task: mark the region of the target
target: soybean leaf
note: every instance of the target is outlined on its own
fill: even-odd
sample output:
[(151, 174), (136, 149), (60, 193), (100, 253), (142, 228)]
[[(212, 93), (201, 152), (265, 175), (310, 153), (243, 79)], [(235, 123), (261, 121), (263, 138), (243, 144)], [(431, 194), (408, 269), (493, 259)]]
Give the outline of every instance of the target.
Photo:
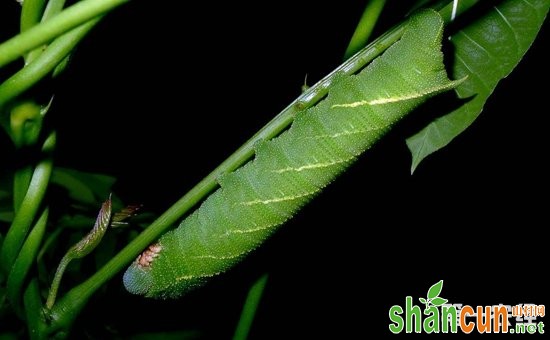
[[(437, 297), (441, 292), (443, 285), (443, 280), (440, 280), (440, 281), (430, 287), (430, 288), (427, 295), (429, 299), (433, 299)], [(433, 304), (433, 301), (432, 302)]]
[(542, 25), (550, 7), (550, 0), (506, 0), (493, 7), (488, 13), (475, 22), (462, 29), (451, 37), (451, 41), (454, 47), (454, 63), (452, 67), (452, 78), (461, 79), (467, 75), (468, 79), (454, 89), (460, 99), (469, 99), (465, 104), (450, 113), (435, 120), (415, 135), (407, 139), (407, 144), (413, 158), (411, 168), (411, 174), (424, 158), (445, 146), (466, 129), (480, 114), (487, 100), (493, 92), (500, 80), (508, 76), (518, 64), (535, 39)]

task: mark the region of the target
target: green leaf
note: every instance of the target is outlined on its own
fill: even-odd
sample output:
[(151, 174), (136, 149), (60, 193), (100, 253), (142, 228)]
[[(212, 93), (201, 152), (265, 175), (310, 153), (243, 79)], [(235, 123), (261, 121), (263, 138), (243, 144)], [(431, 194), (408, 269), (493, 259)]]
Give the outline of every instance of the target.
[(433, 299), (437, 297), (441, 292), (443, 285), (443, 280), (440, 280), (440, 281), (430, 287), (427, 297), (430, 299)]
[(499, 81), (509, 75), (522, 58), (533, 42), (543, 23), (550, 6), (550, 0), (533, 0), (529, 1), (507, 0), (494, 7), (477, 21), (469, 25), (452, 36), (451, 40), (455, 50), (452, 77), (456, 79), (469, 78), (460, 85), (455, 90), (460, 99), (469, 99), (465, 104), (448, 114), (435, 120), (415, 135), (407, 139), (407, 144), (413, 158), (411, 168), (411, 174), (424, 158), (445, 146), (461, 133), (476, 119), (483, 109), (485, 103), (496, 87)]
[(432, 301), (432, 305), (438, 307), (436, 306), (440, 306), (448, 302), (448, 299), (441, 298), (439, 297), (435, 297)]
[(51, 180), (54, 183), (68, 190), (69, 197), (79, 202), (90, 205), (96, 205), (103, 200), (104, 197), (109, 196), (112, 186), (116, 180), (114, 177), (101, 174), (89, 173), (66, 168), (60, 168), (58, 167), (54, 169)]
[(424, 304), (428, 303), (427, 302), (424, 298), (419, 298), (419, 301)]
[(260, 303), (268, 278), (268, 274), (263, 274), (251, 287), (248, 293), (242, 310), (241, 315), (234, 334), (232, 340), (246, 340), (248, 336), (253, 323), (254, 318), (256, 314), (258, 306)]

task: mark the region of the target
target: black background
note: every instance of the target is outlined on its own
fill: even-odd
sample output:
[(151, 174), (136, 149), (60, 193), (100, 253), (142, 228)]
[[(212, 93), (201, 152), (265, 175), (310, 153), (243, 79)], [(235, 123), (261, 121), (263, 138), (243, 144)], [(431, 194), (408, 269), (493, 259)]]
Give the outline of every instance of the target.
[[(246, 261), (227, 274), (179, 301), (152, 301), (128, 295), (123, 289), (118, 275), (103, 293), (95, 296), (79, 318), (74, 333), (98, 337), (153, 331), (199, 329), (208, 337), (228, 338), (234, 329), (248, 286), (263, 272), (271, 273), (251, 335), (252, 339), (277, 338), (367, 338), (371, 334), (388, 335), (388, 309), (393, 305), (404, 305), (405, 296), (423, 297), (431, 284), (444, 279), (443, 296), (451, 302), (480, 305), (528, 303), (547, 304), (546, 230), (548, 185), (546, 99), (548, 27), (543, 27), (540, 36), (514, 73), (501, 84), (474, 125), (443, 150), (429, 157), (411, 177), (410, 157), (404, 141), (423, 120), (421, 111), (401, 124)], [(57, 165), (110, 174), (119, 177), (115, 190), (125, 201), (142, 202), (149, 210), (162, 212), (299, 94), (306, 73), (311, 84), (338, 65), (362, 10), (363, 1), (340, 1), (327, 4), (307, 0), (246, 3), (133, 1), (108, 16), (80, 46), (58, 87), (52, 112), (59, 127)], [(4, 26), (16, 29), (16, 4), (10, 4), (0, 12)], [(400, 5), (390, 1), (384, 19), (388, 26), (401, 18)]]

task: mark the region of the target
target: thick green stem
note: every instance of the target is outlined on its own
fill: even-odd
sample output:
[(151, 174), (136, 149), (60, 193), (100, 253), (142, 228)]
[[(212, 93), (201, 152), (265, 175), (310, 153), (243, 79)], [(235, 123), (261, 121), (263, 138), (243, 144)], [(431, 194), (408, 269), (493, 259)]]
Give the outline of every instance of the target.
[(29, 337), (32, 340), (37, 339), (41, 339), (45, 338), (45, 321), (38, 283), (37, 279), (33, 279), (29, 284), (26, 289), (24, 293), (24, 303), (26, 315), (26, 321), (28, 329)]
[[(200, 182), (156, 220), (135, 239), (131, 242), (90, 278), (78, 286), (72, 289), (54, 305), (50, 312), (51, 322), (50, 332), (69, 328), (80, 311), (94, 292), (133, 260), (150, 244), (177, 222), (185, 214), (217, 187), (217, 179), (221, 174), (235, 170), (251, 158), (254, 153), (253, 145), (259, 140), (266, 140), (275, 137), (289, 126), (297, 112), (314, 105), (328, 93), (328, 88), (337, 74), (344, 75), (350, 75), (357, 72), (400, 38), (406, 25), (406, 21), (379, 38), (347, 61), (319, 82), (307, 90), (303, 94), (280, 113), (219, 166)], [(459, 13), (464, 12), (478, 1), (465, 1), (459, 8)], [(448, 15), (444, 15), (444, 19), (448, 20), (450, 16), (450, 8)]]
[(20, 21), (20, 31), (23, 32), (29, 29), (39, 23), (44, 9), (45, 4), (45, 0), (26, 0), (23, 2)]
[(14, 210), (16, 212), (19, 210), (28, 189), (28, 187), (32, 178), (33, 170), (30, 165), (24, 165), (15, 171), (14, 176), (13, 184), (14, 188), (13, 192)]
[[(65, 4), (65, 0), (49, 0), (44, 11), (40, 22), (44, 22), (58, 14), (63, 10)], [(25, 59), (25, 64), (28, 64), (35, 60), (43, 51), (47, 46), (43, 45), (34, 49), (28, 53)]]
[(366, 45), (371, 35), (375, 25), (385, 5), (386, 0), (371, 0), (367, 5), (362, 15), (354, 33), (344, 55), (344, 59), (347, 59), (357, 52)]
[(43, 199), (50, 179), (52, 168), (52, 159), (51, 154), (55, 145), (56, 135), (54, 131), (48, 137), (44, 143), (42, 150), (45, 158), (36, 167), (31, 180), (29, 187), (22, 204), (13, 221), (5, 237), (0, 254), (0, 269), (5, 273), (9, 273), (21, 248), (40, 205)]
[(34, 263), (42, 241), (46, 228), (48, 216), (48, 208), (44, 209), (35, 225), (29, 234), (9, 274), (7, 284), (7, 295), (8, 299), (18, 315), (22, 317), (23, 315), (23, 310), (21, 306), (21, 293), (25, 279), (33, 264)]
[(43, 15), (41, 21), (44, 22), (52, 18), (56, 15), (60, 13), (63, 9), (65, 5), (66, 0), (49, 0)]
[[(30, 147), (34, 146), (38, 140), (42, 126), (43, 117), (46, 110), (32, 101), (25, 101), (19, 103), (10, 110), (10, 131), (12, 139), (16, 148), (20, 154)], [(19, 165), (14, 174), (13, 189), (14, 212), (17, 213), (28, 189), (32, 176), (34, 164), (30, 164), (27, 162)]]
[(83, 0), (71, 6), (49, 20), (45, 21), (6, 41), (0, 45), (0, 68), (21, 56), (25, 53), (41, 45), (70, 30), (87, 22), (92, 19), (101, 15), (129, 1), (130, 0)]
[(0, 87), (0, 109), (8, 102), (16, 97), (28, 89), (52, 71), (74, 48), (82, 39), (97, 23), (102, 17), (97, 17), (65, 34), (57, 39), (33, 61), (3, 83)]

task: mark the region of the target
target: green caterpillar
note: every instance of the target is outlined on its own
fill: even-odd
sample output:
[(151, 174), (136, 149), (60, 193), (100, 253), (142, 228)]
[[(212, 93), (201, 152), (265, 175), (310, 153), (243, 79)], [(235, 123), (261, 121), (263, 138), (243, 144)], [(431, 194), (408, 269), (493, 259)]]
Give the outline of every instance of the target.
[(129, 292), (150, 297), (175, 298), (202, 284), (209, 278), (227, 270), (260, 244), (341, 173), (380, 138), (391, 126), (429, 97), (454, 87), (458, 82), (449, 80), (444, 69), (441, 45), (443, 21), (435, 11), (425, 11), (412, 18), (401, 39), (357, 75), (339, 78), (331, 87), (328, 96), (316, 106), (299, 113), (289, 129), (276, 138), (257, 144), (255, 159), (220, 179), (220, 188), (208, 197), (201, 206), (185, 219), (178, 228), (167, 233), (140, 255), (124, 274), (124, 285)]

